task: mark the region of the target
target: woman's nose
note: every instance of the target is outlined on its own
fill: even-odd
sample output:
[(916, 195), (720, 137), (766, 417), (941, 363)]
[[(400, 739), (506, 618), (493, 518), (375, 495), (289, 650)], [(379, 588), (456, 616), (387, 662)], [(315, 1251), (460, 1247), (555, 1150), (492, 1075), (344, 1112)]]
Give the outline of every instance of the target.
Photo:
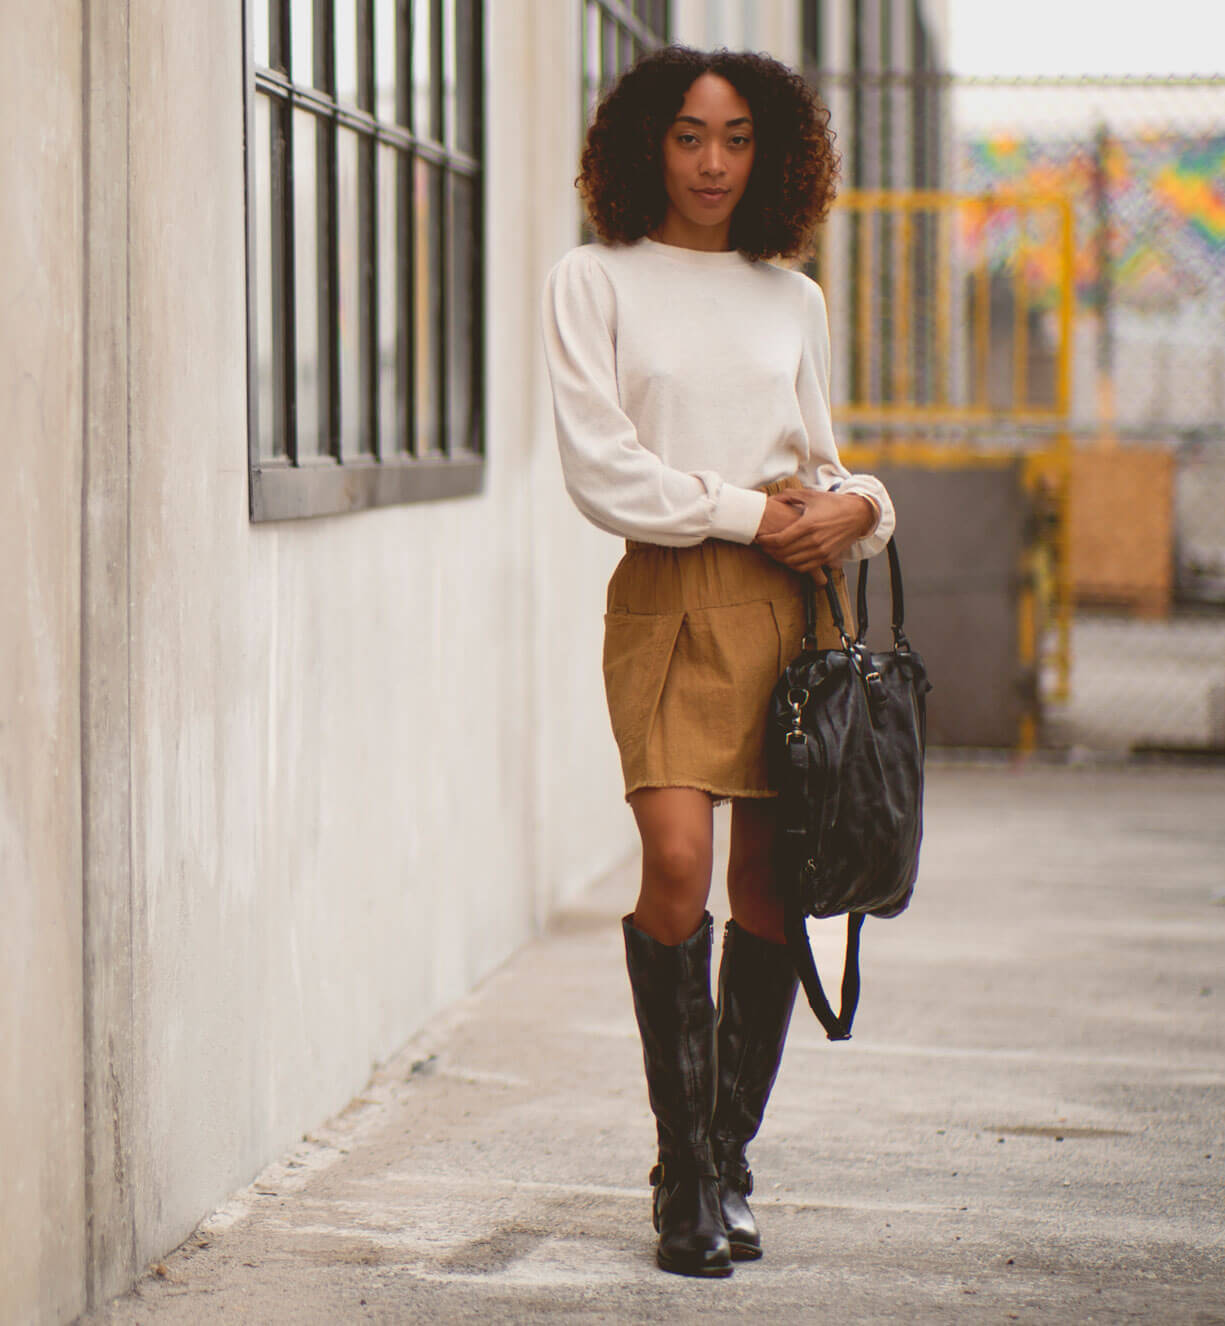
[(710, 144), (703, 155), (701, 169), (703, 174), (715, 176), (721, 175), (725, 168), (723, 149), (717, 144)]

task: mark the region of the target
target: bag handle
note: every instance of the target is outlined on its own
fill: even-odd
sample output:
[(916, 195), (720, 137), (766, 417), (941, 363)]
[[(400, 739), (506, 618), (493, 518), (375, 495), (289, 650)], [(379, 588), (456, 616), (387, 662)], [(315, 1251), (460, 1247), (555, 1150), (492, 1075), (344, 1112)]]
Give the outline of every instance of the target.
[(862, 913), (848, 913), (847, 937), (839, 1012), (835, 1014), (824, 992), (812, 953), (804, 916), (795, 900), (789, 899), (784, 908), (784, 928), (790, 954), (810, 1005), (831, 1041), (849, 1040), (860, 993), (859, 944), (864, 917)]
[(869, 563), (868, 559), (861, 559), (859, 566), (857, 581), (857, 598), (856, 613), (858, 629), (855, 643), (864, 644), (868, 628), (868, 609), (867, 584)]
[[(858, 628), (854, 642), (849, 636), (840, 602), (832, 581), (832, 574), (835, 569), (827, 566), (825, 590), (832, 618), (845, 648), (849, 649), (852, 643), (864, 644), (868, 627), (867, 585), (868, 559), (862, 559), (859, 566), (857, 589), (857, 608)], [(895, 538), (891, 537), (886, 547), (889, 562), (892, 626), (895, 649), (908, 652), (910, 647), (904, 631), (904, 599), (902, 579)], [(816, 650), (816, 589), (809, 578), (805, 593), (806, 626), (804, 648)]]

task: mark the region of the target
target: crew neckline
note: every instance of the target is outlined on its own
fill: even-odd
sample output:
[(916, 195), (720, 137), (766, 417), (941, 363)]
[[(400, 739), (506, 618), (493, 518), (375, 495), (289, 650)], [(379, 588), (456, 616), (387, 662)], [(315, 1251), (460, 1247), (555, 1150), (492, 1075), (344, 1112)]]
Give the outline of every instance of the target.
[(711, 251), (694, 249), (665, 243), (644, 236), (638, 241), (647, 250), (686, 264), (705, 266), (736, 266), (748, 261), (739, 249)]

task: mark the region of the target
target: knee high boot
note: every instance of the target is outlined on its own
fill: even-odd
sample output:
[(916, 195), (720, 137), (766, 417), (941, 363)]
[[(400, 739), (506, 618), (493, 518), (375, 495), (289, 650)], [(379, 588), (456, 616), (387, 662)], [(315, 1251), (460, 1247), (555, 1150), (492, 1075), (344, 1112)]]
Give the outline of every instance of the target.
[(710, 986), (712, 920), (708, 913), (695, 935), (677, 946), (664, 945), (632, 926), (632, 915), (623, 919), (627, 965), (642, 1042), (650, 1105), (658, 1123), (659, 1159), (651, 1174), (655, 1226), (660, 1235), (656, 1261), (663, 1270), (692, 1276), (721, 1277), (732, 1274), (729, 1245), (721, 1213), (718, 1180), (709, 1140), (715, 1093), (715, 1028)]
[(725, 930), (720, 970), (717, 1039), (718, 1086), (712, 1140), (720, 1181), (720, 1202), (734, 1260), (752, 1260), (762, 1256), (760, 1233), (746, 1198), (752, 1193), (752, 1175), (745, 1158), (746, 1145), (756, 1136), (778, 1070), (799, 982), (787, 947), (765, 941), (729, 920)]

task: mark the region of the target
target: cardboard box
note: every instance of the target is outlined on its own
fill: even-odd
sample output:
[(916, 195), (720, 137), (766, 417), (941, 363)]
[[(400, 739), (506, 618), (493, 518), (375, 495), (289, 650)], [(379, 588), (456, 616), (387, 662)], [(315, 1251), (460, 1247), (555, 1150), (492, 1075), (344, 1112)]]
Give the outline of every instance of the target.
[(1156, 446), (1116, 445), (1080, 450), (1073, 455), (1069, 500), (1070, 573), (1074, 596), (1077, 604), (1120, 607), (1150, 619), (1169, 615), (1173, 582), (1174, 459), (1170, 450)]

